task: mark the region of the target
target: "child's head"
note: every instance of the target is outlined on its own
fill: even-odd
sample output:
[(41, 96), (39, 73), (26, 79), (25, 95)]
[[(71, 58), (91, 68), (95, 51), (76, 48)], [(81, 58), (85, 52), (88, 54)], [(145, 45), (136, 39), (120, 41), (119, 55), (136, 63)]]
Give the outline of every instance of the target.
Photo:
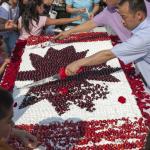
[(26, 5), (27, 7), (25, 9), (26, 14), (28, 12), (29, 15), (30, 13), (30, 17), (34, 18), (34, 17), (43, 13), (44, 9), (44, 5), (43, 0), (29, 0), (27, 4)]
[(9, 0), (9, 2), (11, 5), (16, 7), (16, 6), (18, 2), (18, 0)]
[(55, 0), (43, 0), (44, 5), (46, 5), (50, 6), (53, 2)]
[(29, 1), (30, 0), (22, 0), (22, 3), (26, 5)]
[(13, 98), (11, 94), (7, 91), (1, 88), (0, 89), (0, 139), (7, 139), (10, 133), (11, 129), (13, 125), (12, 116), (13, 118)]
[(25, 7), (24, 13), (22, 15), (22, 25), (28, 33), (29, 31), (30, 33), (30, 27), (29, 27), (33, 20), (37, 22), (38, 25), (39, 19), (40, 13), (41, 15), (44, 11), (44, 5), (43, 0), (29, 0)]

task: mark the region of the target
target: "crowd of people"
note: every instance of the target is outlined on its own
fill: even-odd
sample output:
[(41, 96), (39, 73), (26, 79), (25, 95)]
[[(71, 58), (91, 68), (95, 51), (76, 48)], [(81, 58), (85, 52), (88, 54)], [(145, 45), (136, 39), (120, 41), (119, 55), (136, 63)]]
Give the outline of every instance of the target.
[[(72, 23), (75, 27), (69, 30), (60, 33), (54, 37), (54, 40), (59, 39), (63, 39), (70, 36), (73, 33), (89, 31), (98, 26), (110, 26), (120, 39), (121, 43), (116, 45), (110, 50), (104, 50), (93, 55), (73, 62), (66, 67), (66, 73), (69, 75), (74, 75), (82, 67), (100, 64), (117, 57), (126, 64), (133, 62), (141, 73), (145, 81), (147, 88), (150, 88), (150, 36), (150, 0), (65, 0), (67, 1), (61, 0), (0, 0), (0, 75), (2, 75), (7, 65), (11, 61), (10, 57), (13, 50), (18, 39), (23, 40), (27, 40), (29, 36), (34, 35), (49, 34), (53, 33), (54, 26)], [(12, 149), (6, 143), (9, 136), (15, 136), (21, 139), (26, 146), (33, 148), (39, 144), (35, 137), (24, 131), (16, 129), (13, 126), (12, 120), (13, 112), (13, 99), (10, 93), (1, 88), (0, 89), (0, 150)], [(58, 18), (59, 10), (64, 12), (64, 16)], [(150, 149), (149, 139), (145, 147), (146, 150)]]
[[(11, 55), (12, 51), (15, 46), (17, 39), (26, 40), (29, 36), (34, 35), (46, 34), (53, 33), (54, 28), (50, 28), (53, 26), (79, 22), (78, 23), (86, 22), (85, 21), (92, 18), (99, 10), (99, 4), (100, 0), (88, 1), (78, 1), (80, 2), (73, 1), (53, 0), (30, 0), (32, 1), (24, 0), (1, 0), (0, 3), (0, 31), (1, 43), (0, 41), (1, 49), (0, 54), (1, 60), (0, 64), (5, 63), (1, 66), (5, 66), (6, 62), (10, 62), (8, 60)], [(65, 6), (65, 11), (63, 8), (65, 18), (59, 16), (57, 17), (59, 10), (56, 12), (58, 8), (57, 7), (61, 8), (61, 7)], [(5, 53), (5, 57), (1, 54), (2, 52)], [(69, 14), (71, 14), (71, 17), (69, 17)], [(3, 68), (0, 70), (5, 70)]]

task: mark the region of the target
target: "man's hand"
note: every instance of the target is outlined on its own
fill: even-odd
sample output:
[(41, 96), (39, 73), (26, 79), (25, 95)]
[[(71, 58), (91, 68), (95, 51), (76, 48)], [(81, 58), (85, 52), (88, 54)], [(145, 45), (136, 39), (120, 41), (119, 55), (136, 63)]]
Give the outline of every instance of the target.
[(64, 39), (70, 36), (70, 34), (69, 30), (67, 31), (66, 31), (59, 33), (56, 37), (55, 35), (54, 40), (60, 39)]
[(38, 142), (36, 137), (27, 132), (23, 130), (17, 129), (14, 128), (13, 131), (14, 136), (18, 137), (25, 146), (29, 148), (33, 148), (32, 149), (37, 147), (39, 144), (39, 142)]
[(71, 76), (77, 74), (80, 69), (82, 66), (81, 65), (81, 61), (80, 63), (81, 59), (78, 60), (73, 62), (66, 67), (65, 73), (69, 76)]

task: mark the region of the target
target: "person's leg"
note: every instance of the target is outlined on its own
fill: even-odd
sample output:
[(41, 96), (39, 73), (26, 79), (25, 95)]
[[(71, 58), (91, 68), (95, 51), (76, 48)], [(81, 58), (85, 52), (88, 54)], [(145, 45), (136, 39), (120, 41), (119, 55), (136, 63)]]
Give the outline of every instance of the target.
[(4, 59), (8, 58), (8, 56), (6, 50), (5, 41), (4, 43), (3, 37), (0, 37), (0, 65), (3, 63)]
[(9, 56), (9, 38), (8, 37), (4, 37), (5, 50), (8, 56)]
[(16, 32), (12, 31), (13, 32), (9, 32), (8, 43), (8, 52), (10, 56), (11, 54), (11, 53), (15, 46), (17, 40), (19, 36), (20, 35)]

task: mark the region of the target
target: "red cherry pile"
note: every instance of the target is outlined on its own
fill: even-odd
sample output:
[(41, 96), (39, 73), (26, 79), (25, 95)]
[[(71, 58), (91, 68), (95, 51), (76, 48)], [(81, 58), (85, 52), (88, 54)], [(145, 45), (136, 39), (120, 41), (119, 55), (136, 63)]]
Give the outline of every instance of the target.
[[(101, 65), (92, 67), (88, 67), (84, 69), (84, 71), (74, 76), (69, 77), (63, 80), (60, 80), (52, 83), (52, 82), (47, 83), (36, 87), (32, 87), (27, 94), (23, 101), (19, 107), (20, 109), (26, 107), (44, 99), (46, 99), (50, 101), (60, 116), (70, 109), (69, 107), (71, 104), (75, 104), (81, 108), (86, 108), (86, 110), (91, 112), (95, 110), (93, 101), (96, 100), (105, 99), (107, 98), (107, 94), (109, 94), (108, 87), (106, 84), (101, 85), (89, 83), (88, 80), (99, 80), (109, 82), (119, 82), (119, 80), (109, 74), (119, 70), (121, 68), (113, 68), (104, 64)], [(76, 52), (73, 46), (69, 46), (59, 51), (52, 48), (49, 49), (44, 57), (44, 58), (38, 55), (34, 54), (30, 54), (30, 58), (33, 66), (36, 69), (32, 71), (26, 71), (20, 72), (19, 71), (17, 80), (32, 80), (37, 81), (44, 78), (51, 76), (57, 73), (62, 66), (66, 66), (70, 63), (78, 59), (85, 57), (87, 51), (80, 52)], [(58, 91), (58, 89), (62, 87), (71, 90), (71, 93), (70, 91), (63, 94)]]
[[(84, 33), (74, 34), (67, 38), (62, 40), (55, 40), (56, 43), (66, 43), (79, 42), (83, 42), (98, 41), (110, 40), (110, 39), (107, 33), (103, 32), (91, 32), (89, 33)], [(35, 45), (45, 42), (49, 41), (53, 41), (54, 37), (55, 36), (33, 36), (29, 37), (27, 41), (27, 45)]]
[(66, 87), (62, 87), (58, 89), (58, 93), (62, 95), (67, 94), (69, 91), (70, 90)]
[(6, 69), (2, 79), (0, 83), (0, 86), (6, 89), (7, 90), (12, 91), (14, 87), (15, 82), (19, 68), (21, 61), (21, 57), (23, 53), (23, 50), (27, 42), (26, 40), (17, 40), (16, 45), (14, 49), (11, 57), (11, 61), (7, 67), (7, 69)]
[[(127, 118), (124, 118), (120, 119), (109, 120), (87, 121), (81, 121), (77, 122), (69, 121), (51, 123), (48, 125), (23, 125), (17, 126), (20, 128), (28, 131), (37, 137), (38, 139), (47, 150), (59, 149), (63, 149), (68, 150), (66, 149), (81, 150), (88, 150), (86, 149), (95, 150), (95, 149), (102, 150), (122, 150), (126, 149), (130, 150), (135, 149), (139, 149), (139, 150), (143, 148), (145, 139), (148, 132), (148, 128), (145, 125), (144, 119), (143, 118), (137, 119), (136, 117), (135, 121), (131, 121), (131, 120)], [(10, 144), (17, 150), (25, 149), (19, 142), (14, 139), (10, 141)], [(105, 142), (105, 144), (101, 141), (107, 141), (107, 145)]]
[(50, 76), (55, 74), (58, 73), (60, 68), (63, 67), (67, 66), (70, 63), (78, 59), (85, 57), (87, 51), (82, 52), (78, 53), (77, 54), (73, 46), (69, 46), (59, 51), (52, 48), (49, 49), (44, 57), (42, 57), (36, 54), (30, 54), (30, 57), (32, 65), (35, 69), (35, 71), (32, 70), (20, 72), (18, 73), (17, 80), (32, 80), (36, 81)]

